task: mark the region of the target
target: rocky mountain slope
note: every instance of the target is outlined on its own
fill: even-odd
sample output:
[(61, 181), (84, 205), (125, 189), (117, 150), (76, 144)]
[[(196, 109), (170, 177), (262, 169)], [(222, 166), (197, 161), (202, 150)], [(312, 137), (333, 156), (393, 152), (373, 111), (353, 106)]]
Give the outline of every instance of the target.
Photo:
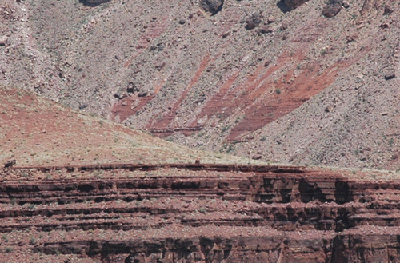
[(399, 121), (398, 102), (398, 60), (399, 10), (397, 2), (380, 0), (324, 1), (325, 0), (297, 1), (226, 0), (144, 1), (115, 0), (109, 1), (4, 0), (0, 8), (0, 84), (22, 87), (31, 90), (76, 109), (100, 115), (138, 129), (142, 129), (191, 147), (232, 153), (266, 161), (302, 164), (322, 164), (346, 167), (398, 168)]

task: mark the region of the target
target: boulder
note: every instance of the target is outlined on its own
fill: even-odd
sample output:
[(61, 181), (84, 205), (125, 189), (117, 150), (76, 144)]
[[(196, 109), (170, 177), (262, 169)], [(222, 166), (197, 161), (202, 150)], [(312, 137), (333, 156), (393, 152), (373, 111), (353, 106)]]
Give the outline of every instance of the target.
[(9, 160), (11, 161), (6, 161), (8, 162), (4, 163), (4, 168), (9, 168), (15, 165), (16, 164), (16, 160)]
[(356, 41), (356, 39), (359, 37), (357, 36), (359, 35), (356, 34), (352, 35), (346, 36), (346, 42), (348, 43)]
[(215, 15), (216, 14), (220, 11), (221, 11), (224, 1), (225, 0), (201, 0), (200, 4), (203, 9), (207, 12), (211, 13), (211, 15)]
[(246, 30), (251, 30), (255, 28), (256, 26), (254, 22), (252, 20), (248, 19), (246, 21), (246, 27), (245, 25)]
[[(131, 94), (139, 91), (135, 84), (133, 82), (129, 82), (129, 83), (126, 90), (127, 93), (131, 93)], [(119, 98), (119, 95), (118, 96)]]
[(300, 6), (306, 2), (308, 2), (308, 0), (282, 0), (285, 6), (287, 7), (288, 11), (293, 10)]
[(0, 36), (0, 46), (5, 46), (7, 41), (7, 36), (3, 35), (5, 36)]
[(275, 22), (275, 17), (272, 15), (270, 15), (267, 20), (267, 23), (270, 24), (274, 22)]
[(391, 6), (387, 5), (386, 5), (384, 9), (384, 15), (388, 15), (394, 12), (394, 10)]
[(257, 13), (254, 13), (252, 16), (246, 19), (246, 24), (245, 28), (248, 30), (252, 30), (253, 29), (257, 26), (262, 22), (261, 17), (261, 15)]
[(345, 1), (344, 2), (343, 0), (342, 5), (344, 8), (349, 8), (350, 6), (349, 2)]
[(271, 27), (267, 26), (261, 26), (261, 27), (257, 29), (257, 32), (259, 35), (272, 33), (273, 31), (273, 29)]
[(396, 77), (395, 70), (393, 67), (386, 67), (388, 68), (384, 68), (383, 72), (385, 79), (385, 80), (389, 80), (394, 78)]
[(342, 7), (342, 1), (338, 0), (330, 0), (327, 5), (323, 8), (322, 13), (325, 17), (330, 18), (334, 17), (335, 16), (341, 11)]

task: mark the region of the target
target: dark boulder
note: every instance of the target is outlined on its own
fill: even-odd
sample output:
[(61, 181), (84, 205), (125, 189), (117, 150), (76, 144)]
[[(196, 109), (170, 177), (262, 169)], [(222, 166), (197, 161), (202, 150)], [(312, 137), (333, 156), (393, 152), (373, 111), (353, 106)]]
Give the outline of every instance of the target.
[(245, 28), (248, 30), (252, 30), (253, 29), (257, 26), (262, 22), (261, 15), (257, 13), (254, 13), (252, 16), (246, 19), (246, 24)]
[(200, 4), (203, 9), (208, 12), (212, 14), (213, 15), (217, 14), (218, 12), (222, 10), (222, 5), (223, 7), (224, 0), (201, 0)]
[(394, 10), (391, 6), (387, 5), (386, 5), (384, 9), (384, 15), (388, 15), (394, 12)]
[(4, 165), (4, 168), (9, 168), (15, 165), (16, 164), (16, 160), (9, 160), (11, 161), (7, 161)]
[(310, 1), (308, 0), (282, 0), (282, 2), (285, 8), (285, 10), (289, 11), (293, 10), (302, 5), (306, 2)]
[(245, 25), (246, 30), (251, 30), (255, 28), (256, 27), (255, 23), (251, 20), (246, 20), (246, 27)]
[(264, 26), (260, 27), (258, 30), (257, 28), (257, 32), (259, 35), (272, 33), (273, 31), (273, 29), (271, 27), (267, 26)]
[(383, 69), (383, 73), (385, 80), (389, 80), (395, 78), (396, 76), (396, 72), (394, 68), (392, 67), (388, 67)]
[(322, 13), (325, 17), (330, 18), (334, 17), (335, 16), (341, 11), (342, 7), (342, 1), (340, 0), (330, 0), (324, 8), (323, 7)]
[(131, 94), (139, 91), (139, 90), (133, 82), (129, 82), (128, 86), (127, 87), (126, 92)]

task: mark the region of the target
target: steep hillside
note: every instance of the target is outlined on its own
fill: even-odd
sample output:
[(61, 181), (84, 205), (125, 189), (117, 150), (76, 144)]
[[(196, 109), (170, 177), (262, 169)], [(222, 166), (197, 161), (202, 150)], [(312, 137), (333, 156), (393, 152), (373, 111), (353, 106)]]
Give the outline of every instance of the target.
[(16, 1), (5, 0), (1, 7), (0, 40), (0, 83), (29, 89), (76, 109), (100, 115), (138, 129), (143, 129), (182, 144), (203, 149), (222, 151), (269, 161), (308, 164), (324, 164), (348, 167), (398, 168), (400, 161), (397, 150), (399, 141), (398, 88), (398, 60), (399, 12), (398, 3), (393, 1), (371, 0), (337, 1), (311, 0), (301, 5), (303, 1), (219, 0), (151, 1), (68, 1), (46, 0)]
[(9, 161), (15, 160), (17, 166), (44, 165), (108, 164), (119, 163), (142, 164), (194, 163), (198, 161), (205, 163), (237, 163), (248, 164), (249, 160), (223, 155), (194, 150), (168, 142), (141, 132), (98, 118), (87, 115), (83, 115), (61, 106), (56, 103), (44, 98), (36, 96), (34, 93), (16, 88), (8, 88), (0, 87), (0, 166)]

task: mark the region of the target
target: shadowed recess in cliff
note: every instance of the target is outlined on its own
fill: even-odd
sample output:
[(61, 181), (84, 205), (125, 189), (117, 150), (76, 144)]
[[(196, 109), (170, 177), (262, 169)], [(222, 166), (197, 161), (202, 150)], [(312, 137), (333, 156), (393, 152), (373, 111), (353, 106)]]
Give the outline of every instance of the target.
[(339, 180), (338, 179), (335, 183), (335, 193), (334, 191), (335, 201), (339, 204), (344, 204), (348, 202), (353, 201), (353, 194), (349, 185), (348, 182)]
[(298, 188), (300, 193), (301, 199), (302, 202), (307, 203), (311, 201), (319, 201), (324, 202), (326, 201), (326, 197), (322, 192), (322, 191), (316, 184), (312, 184), (308, 183), (305, 179), (301, 179)]
[(112, 0), (79, 0), (79, 2), (86, 6), (97, 6), (107, 2), (109, 2)]

